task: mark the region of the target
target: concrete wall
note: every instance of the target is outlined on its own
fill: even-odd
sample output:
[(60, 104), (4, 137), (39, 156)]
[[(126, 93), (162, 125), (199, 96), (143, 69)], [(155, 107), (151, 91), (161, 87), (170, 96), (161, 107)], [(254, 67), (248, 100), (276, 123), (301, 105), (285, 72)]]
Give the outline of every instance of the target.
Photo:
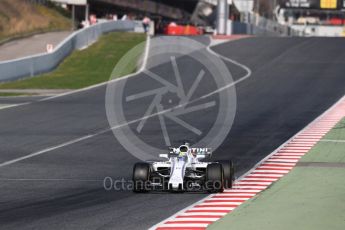
[(292, 29), (293, 28), (296, 30), (303, 32), (304, 35), (307, 36), (314, 36), (333, 37), (337, 37), (344, 36), (344, 27), (342, 26), (332, 26), (314, 25), (292, 25)]
[(114, 31), (134, 31), (136, 27), (141, 27), (141, 23), (132, 21), (111, 21), (109, 22), (100, 23), (90, 27), (79, 30), (72, 34), (56, 47), (52, 53), (45, 53), (7, 61), (0, 62), (0, 82), (16, 80), (17, 79), (33, 76), (51, 71), (57, 67), (62, 60), (74, 50), (86, 47), (96, 41), (102, 34)]
[(277, 26), (273, 25), (269, 26), (258, 26), (253, 24), (249, 24), (241, 22), (233, 22), (232, 33), (235, 34), (247, 34), (261, 36), (300, 36), (301, 34), (300, 32), (293, 30), (290, 28), (286, 26)]

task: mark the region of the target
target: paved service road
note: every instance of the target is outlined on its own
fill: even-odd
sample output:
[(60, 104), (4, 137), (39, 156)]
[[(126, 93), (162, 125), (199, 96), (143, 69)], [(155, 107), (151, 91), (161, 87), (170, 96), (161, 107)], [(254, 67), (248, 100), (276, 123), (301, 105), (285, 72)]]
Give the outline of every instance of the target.
[(51, 43), (55, 47), (62, 41), (72, 33), (69, 31), (62, 31), (58, 32), (51, 32), (42, 34), (38, 34), (30, 37), (11, 41), (4, 44), (0, 46), (0, 61), (4, 61), (23, 57), (47, 52), (46, 45)]
[[(135, 194), (129, 191), (104, 191), (103, 186), (103, 179), (107, 176), (130, 179), (132, 167), (137, 160), (124, 149), (116, 140), (110, 130), (94, 137), (77, 142), (16, 163), (0, 167), (0, 229), (146, 229), (206, 195), (204, 194), (173, 194), (161, 193)], [(237, 99), (237, 111), (233, 127), (223, 144), (215, 153), (215, 157), (226, 159), (231, 158), (235, 160), (238, 176), (243, 173), (302, 128), (330, 106), (345, 93), (344, 63), (345, 57), (345, 41), (340, 38), (248, 38), (213, 47), (216, 52), (251, 67), (252, 76), (236, 85)], [(71, 140), (109, 128), (105, 112), (105, 85), (89, 90), (27, 105), (0, 110), (0, 147), (0, 164)], [(160, 145), (161, 136), (153, 125), (147, 132), (151, 142)], [(227, 63), (235, 79), (240, 79), (245, 72), (232, 64)], [(142, 108), (137, 103), (128, 113), (134, 117), (140, 115)], [(144, 88), (147, 81), (140, 80), (146, 76), (142, 75), (131, 78)], [(188, 135), (184, 130), (169, 124), (170, 129), (175, 127), (181, 136)], [(185, 65), (183, 70), (187, 73), (192, 71), (193, 66)], [(168, 66), (158, 66), (156, 71), (164, 71)], [(167, 79), (172, 71), (165, 71)]]

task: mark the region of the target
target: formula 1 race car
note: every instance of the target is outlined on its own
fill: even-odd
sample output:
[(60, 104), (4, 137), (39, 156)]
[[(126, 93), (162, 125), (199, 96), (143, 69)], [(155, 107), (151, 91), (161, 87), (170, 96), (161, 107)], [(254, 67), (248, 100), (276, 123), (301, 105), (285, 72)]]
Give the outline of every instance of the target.
[(154, 161), (140, 162), (135, 164), (133, 170), (133, 192), (146, 192), (151, 190), (172, 191), (207, 191), (212, 193), (221, 192), (226, 188), (231, 188), (234, 180), (234, 167), (232, 161), (226, 161), (206, 162), (202, 161), (212, 156), (210, 149), (206, 148), (191, 148), (188, 143), (186, 143), (177, 148), (170, 148), (170, 152), (167, 154), (160, 154), (159, 157), (168, 159), (165, 161)]

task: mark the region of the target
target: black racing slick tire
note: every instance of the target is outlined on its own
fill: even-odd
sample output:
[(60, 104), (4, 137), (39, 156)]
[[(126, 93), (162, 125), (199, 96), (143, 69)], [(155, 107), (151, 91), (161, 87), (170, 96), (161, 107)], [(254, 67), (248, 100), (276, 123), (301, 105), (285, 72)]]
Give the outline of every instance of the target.
[(133, 192), (139, 193), (142, 192), (147, 192), (149, 189), (150, 168), (150, 164), (145, 162), (138, 162), (140, 163), (136, 163), (133, 168), (133, 178), (132, 176), (133, 182)]
[(205, 188), (208, 192), (213, 193), (223, 192), (224, 188), (224, 175), (222, 165), (218, 163), (212, 163), (208, 165), (207, 166), (206, 171), (206, 175)]
[(224, 188), (228, 189), (232, 188), (234, 180), (235, 180), (235, 171), (233, 162), (230, 160), (223, 160), (218, 162), (222, 165), (224, 174)]

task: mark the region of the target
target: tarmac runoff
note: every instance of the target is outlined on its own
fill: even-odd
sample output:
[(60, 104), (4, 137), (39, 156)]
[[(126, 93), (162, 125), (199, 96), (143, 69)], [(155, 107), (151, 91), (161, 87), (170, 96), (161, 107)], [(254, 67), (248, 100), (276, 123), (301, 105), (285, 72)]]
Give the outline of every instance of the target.
[(256, 229), (274, 230), (279, 229), (299, 229), (303, 230), (310, 229), (345, 229), (345, 199), (344, 194), (345, 184), (341, 182), (345, 176), (345, 154), (343, 150), (345, 143), (341, 142), (325, 142), (321, 140), (345, 140), (345, 96), (337, 103), (303, 130), (297, 134), (260, 163), (252, 170), (236, 182), (232, 189), (226, 190), (222, 193), (211, 195), (205, 199), (183, 210), (151, 229), (164, 230), (174, 229), (195, 230), (210, 229), (214, 230), (225, 229), (249, 230)]
[[(345, 176), (345, 117), (345, 102), (344, 100), (326, 115), (322, 119), (293, 140), (294, 146), (285, 148), (285, 150), (290, 149), (291, 157), (301, 157), (291, 172), (270, 186), (264, 191), (258, 194), (230, 213), (226, 215), (221, 219), (208, 226), (207, 229), (213, 230), (225, 229), (250, 230), (254, 229), (277, 230), (275, 229), (285, 230), (296, 229), (294, 230), (323, 229), (341, 230), (345, 229), (345, 183), (343, 183)], [(328, 130), (341, 118), (343, 118), (329, 133)], [(300, 156), (293, 150), (302, 149)], [(302, 135), (304, 144), (297, 145), (297, 143), (302, 141)], [(304, 155), (303, 153), (307, 148), (311, 149)], [(292, 158), (286, 158), (285, 161)]]

